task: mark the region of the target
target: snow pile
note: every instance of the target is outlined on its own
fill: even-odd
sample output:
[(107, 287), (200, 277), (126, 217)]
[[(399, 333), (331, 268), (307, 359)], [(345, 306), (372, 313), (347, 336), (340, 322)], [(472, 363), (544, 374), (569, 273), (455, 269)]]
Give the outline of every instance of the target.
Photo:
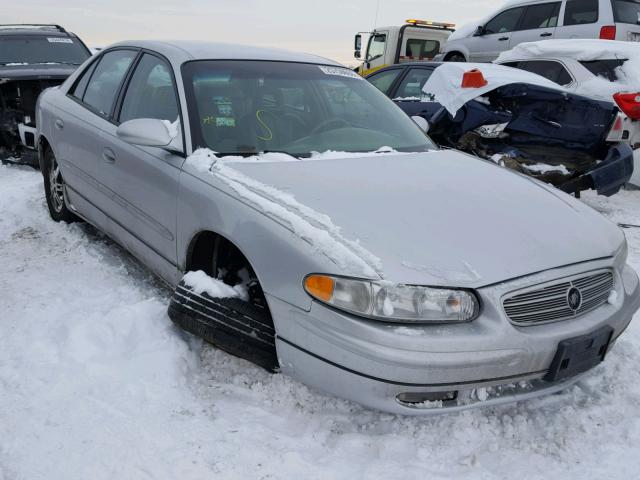
[[(235, 160), (227, 160), (227, 157), (217, 158), (214, 152), (204, 149), (199, 149), (187, 159), (187, 164), (192, 165), (198, 172), (209, 172), (225, 183), (242, 199), (257, 209), (289, 229), (339, 266), (351, 272), (355, 272), (366, 277), (377, 276), (383, 277), (382, 261), (357, 242), (346, 238), (340, 233), (340, 228), (334, 224), (329, 217), (297, 201), (294, 196), (255, 180), (229, 166)], [(333, 152), (320, 155), (316, 158), (332, 158)], [(260, 158), (272, 154), (263, 154)]]
[[(422, 89), (425, 94), (433, 97), (435, 101), (445, 107), (452, 116), (465, 104), (470, 101), (502, 86), (515, 83), (528, 83), (558, 90), (565, 90), (557, 84), (541, 76), (524, 71), (500, 65), (476, 63), (457, 63), (444, 63), (434, 70)], [(477, 88), (461, 88), (463, 76), (467, 72), (476, 69), (481, 71), (488, 85)]]
[(564, 175), (569, 175), (570, 173), (566, 166), (561, 164), (559, 165), (539, 164), (521, 164), (523, 168), (533, 173), (538, 174), (544, 174), (549, 173), (556, 172), (560, 173)]
[[(40, 174), (28, 168), (0, 166), (0, 339), (0, 480), (141, 479), (310, 479), (390, 478), (394, 476), (496, 480), (511, 478), (633, 479), (640, 469), (637, 445), (640, 438), (640, 316), (635, 319), (607, 357), (606, 362), (564, 393), (517, 404), (473, 410), (459, 414), (427, 418), (401, 417), (367, 410), (354, 404), (313, 391), (283, 375), (273, 375), (197, 340), (174, 327), (165, 313), (171, 294), (128, 254), (86, 224), (54, 224), (47, 215)], [(640, 191), (624, 191), (609, 199), (586, 193), (582, 198), (617, 221), (640, 225)], [(630, 263), (640, 268), (640, 229), (627, 229)]]
[(193, 272), (188, 272), (182, 279), (186, 286), (190, 287), (197, 294), (207, 293), (211, 298), (238, 298), (248, 300), (248, 296), (245, 286), (239, 285), (232, 287), (219, 280), (212, 278), (202, 271), (195, 271)]

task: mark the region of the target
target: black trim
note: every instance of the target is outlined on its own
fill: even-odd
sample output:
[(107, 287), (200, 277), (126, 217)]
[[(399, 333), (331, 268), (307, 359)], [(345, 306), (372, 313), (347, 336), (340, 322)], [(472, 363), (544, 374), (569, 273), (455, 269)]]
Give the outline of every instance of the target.
[[(121, 90), (122, 88), (122, 83), (128, 76), (131, 71), (132, 66), (137, 63), (137, 60), (140, 54), (141, 49), (136, 47), (126, 47), (117, 47), (102, 51), (100, 53), (95, 60), (91, 62), (75, 80), (71, 88), (68, 89), (66, 93), (66, 97), (74, 101), (92, 113), (112, 124), (117, 126), (113, 119), (113, 111)], [(75, 87), (83, 75), (95, 63), (95, 67), (87, 83), (87, 89), (92, 79), (95, 72), (103, 58), (108, 53), (122, 50), (128, 50), (137, 52), (132, 61), (120, 84), (114, 101), (111, 107), (109, 115), (105, 115), (98, 111), (93, 107), (77, 97), (70, 93)], [(83, 94), (83, 98), (86, 92), (86, 88)]]
[(453, 387), (503, 381), (507, 381), (530, 376), (546, 374), (548, 370), (539, 371), (497, 378), (469, 381), (450, 383), (445, 383), (423, 384), (401, 382), (383, 379), (359, 372), (331, 361), (311, 352), (289, 341), (278, 335), (275, 338), (302, 352), (337, 368), (345, 371), (368, 379), (387, 384), (411, 387), (423, 387), (427, 388), (438, 387)]
[(65, 188), (69, 190), (89, 204), (115, 224), (121, 228), (161, 258), (172, 266), (178, 269), (178, 267), (175, 261), (169, 259), (159, 252), (153, 247), (147, 243), (138, 236), (132, 232), (111, 216), (105, 212), (84, 196), (75, 189), (67, 184), (65, 184)]

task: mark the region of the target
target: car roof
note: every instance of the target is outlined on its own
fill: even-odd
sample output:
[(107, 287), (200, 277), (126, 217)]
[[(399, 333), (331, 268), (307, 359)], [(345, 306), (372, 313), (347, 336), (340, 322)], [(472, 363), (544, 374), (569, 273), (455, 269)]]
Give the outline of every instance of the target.
[(278, 49), (245, 45), (212, 42), (176, 40), (172, 41), (146, 40), (130, 41), (119, 42), (104, 49), (107, 50), (119, 47), (131, 47), (148, 49), (163, 55), (175, 63), (181, 63), (192, 60), (252, 60), (281, 61), (303, 63), (308, 63), (338, 66), (343, 66), (332, 60), (311, 54), (301, 53)]
[(76, 37), (76, 35), (63, 29), (63, 28), (57, 25), (0, 25), (0, 36), (36, 36), (59, 37), (70, 37), (68, 36)]

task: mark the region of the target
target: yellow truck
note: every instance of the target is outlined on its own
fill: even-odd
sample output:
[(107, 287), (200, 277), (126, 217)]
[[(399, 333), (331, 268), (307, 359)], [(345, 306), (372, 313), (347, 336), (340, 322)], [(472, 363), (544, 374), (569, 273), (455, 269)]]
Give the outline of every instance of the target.
[(369, 35), (363, 62), (356, 71), (364, 77), (377, 70), (390, 65), (406, 62), (419, 61), (428, 61), (440, 53), (449, 36), (453, 33), (455, 24), (413, 19), (408, 19), (404, 25), (398, 26), (380, 27), (371, 32), (360, 32), (355, 35), (355, 58), (361, 59), (362, 41), (363, 35)]

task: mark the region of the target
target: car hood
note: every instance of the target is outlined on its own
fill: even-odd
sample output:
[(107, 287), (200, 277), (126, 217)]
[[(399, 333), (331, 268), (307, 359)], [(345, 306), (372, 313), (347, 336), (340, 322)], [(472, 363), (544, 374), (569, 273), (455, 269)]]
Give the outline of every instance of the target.
[[(624, 240), (619, 228), (586, 205), (551, 187), (483, 160), (454, 151), (441, 151), (413, 154), (381, 154), (357, 158), (279, 162), (224, 163), (224, 169), (234, 171), (260, 185), (269, 186), (270, 196), (287, 208), (287, 202), (295, 202), (306, 209), (304, 214), (326, 219), (339, 230), (341, 237), (358, 246), (355, 250), (365, 258), (379, 259), (378, 272), (384, 279), (400, 283), (469, 287), (479, 287), (561, 266), (612, 256)], [(335, 273), (350, 274), (337, 267)]]
[(0, 80), (19, 80), (58, 79), (63, 80), (70, 76), (78, 67), (74, 65), (50, 64), (36, 64), (30, 65), (0, 65)]

